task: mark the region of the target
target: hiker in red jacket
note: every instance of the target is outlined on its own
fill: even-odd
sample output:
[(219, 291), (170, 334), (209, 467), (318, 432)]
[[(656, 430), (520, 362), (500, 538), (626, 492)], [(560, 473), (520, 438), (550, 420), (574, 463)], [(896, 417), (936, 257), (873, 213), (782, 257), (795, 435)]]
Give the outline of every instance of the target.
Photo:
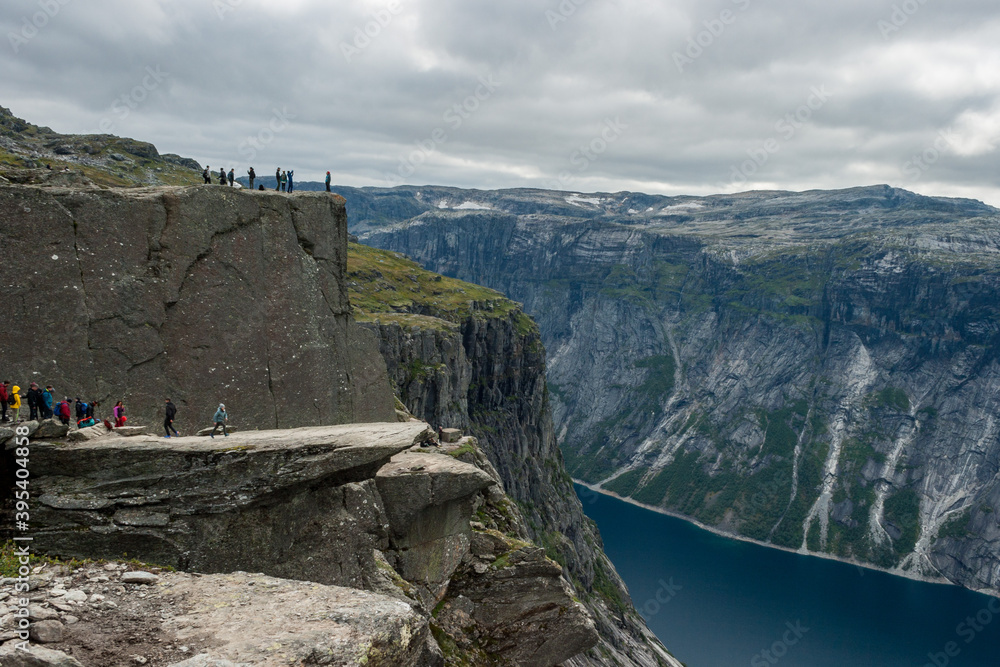
[(71, 413), (70, 402), (69, 397), (65, 397), (65, 399), (56, 405), (55, 414), (64, 425), (69, 425)]
[(3, 381), (0, 385), (0, 408), (2, 408), (2, 413), (0, 413), (0, 422), (8, 422), (7, 411), (9, 402), (8, 381)]

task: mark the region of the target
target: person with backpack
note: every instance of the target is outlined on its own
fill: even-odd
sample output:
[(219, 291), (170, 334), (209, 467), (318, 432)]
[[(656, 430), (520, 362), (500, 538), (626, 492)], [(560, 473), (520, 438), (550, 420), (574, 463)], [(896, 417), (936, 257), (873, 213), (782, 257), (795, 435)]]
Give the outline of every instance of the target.
[(211, 180), (210, 175), (210, 167), (206, 166), (202, 173), (202, 176), (204, 180), (204, 184), (210, 184)]
[(282, 192), (286, 191), (288, 180), (287, 173), (284, 171), (282, 171), (280, 177), (280, 188)]
[(293, 193), (293, 170), (289, 170), (287, 173), (288, 189), (287, 188), (288, 193)]
[(224, 167), (221, 167), (219, 174), (219, 184), (224, 186), (227, 184), (227, 180), (226, 173)]
[(275, 173), (276, 181), (276, 186), (275, 190), (280, 192), (281, 186), (281, 172), (282, 174), (280, 167), (276, 169), (276, 175)]
[(78, 422), (83, 419), (86, 418), (87, 414), (88, 405), (79, 398), (81, 397), (75, 397), (75, 417)]
[(42, 412), (41, 419), (49, 419), (53, 417), (54, 413), (54, 391), (52, 385), (47, 385), (42, 394), (42, 403), (39, 407)]
[(124, 426), (127, 420), (124, 407), (122, 401), (119, 400), (113, 408), (114, 427), (119, 428)]
[(63, 401), (59, 402), (56, 407), (56, 415), (63, 424), (68, 426), (70, 422), (71, 412), (69, 397), (65, 397)]
[(210, 437), (214, 439), (214, 436), (220, 426), (222, 427), (223, 433), (224, 436), (228, 437), (228, 431), (227, 433), (226, 423), (228, 420), (228, 416), (224, 404), (220, 403), (218, 408), (213, 418), (214, 422), (214, 426)]
[(93, 400), (86, 404), (85, 418), (96, 419), (95, 414), (95, 408), (100, 405), (99, 401)]
[(172, 430), (175, 437), (180, 435), (173, 426), (173, 422), (177, 411), (175, 406), (172, 402), (170, 398), (166, 398), (164, 427), (166, 433), (165, 437), (170, 438), (170, 434)]
[(251, 166), (248, 171), (248, 189), (253, 190), (254, 188), (254, 183), (256, 176), (255, 172), (253, 167)]
[(325, 180), (326, 192), (331, 192), (331, 172), (327, 170)]
[(7, 414), (9, 401), (8, 385), (8, 381), (2, 381), (0, 384), (0, 408), (2, 408), (2, 413), (0, 413), (0, 422), (7, 422), (8, 420)]
[(232, 167), (228, 173), (228, 182), (230, 187), (233, 187), (234, 183), (235, 175), (234, 170)]

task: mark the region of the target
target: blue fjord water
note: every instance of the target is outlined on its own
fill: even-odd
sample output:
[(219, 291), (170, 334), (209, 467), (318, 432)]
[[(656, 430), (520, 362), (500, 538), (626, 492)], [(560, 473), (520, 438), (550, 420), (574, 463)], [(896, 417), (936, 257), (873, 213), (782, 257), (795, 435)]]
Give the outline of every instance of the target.
[(586, 514), (598, 523), (607, 553), (628, 586), (635, 605), (664, 644), (690, 667), (760, 667), (778, 665), (785, 667), (1000, 667), (1000, 600), (956, 587), (915, 581), (830, 560), (790, 553), (721, 537), (677, 518), (664, 515), (576, 486)]

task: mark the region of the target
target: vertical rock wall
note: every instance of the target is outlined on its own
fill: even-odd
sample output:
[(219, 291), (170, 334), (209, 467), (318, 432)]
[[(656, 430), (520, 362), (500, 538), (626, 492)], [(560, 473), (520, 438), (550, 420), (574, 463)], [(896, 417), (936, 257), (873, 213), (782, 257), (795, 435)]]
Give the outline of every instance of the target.
[(116, 400), (124, 400), (132, 422), (160, 424), (166, 396), (178, 406), (177, 428), (186, 432), (209, 424), (218, 402), (226, 403), (233, 424), (245, 429), (393, 420), (393, 399), (382, 362), (371, 336), (354, 325), (344, 283), (346, 264), (346, 219), (342, 199), (325, 194), (286, 195), (239, 191), (213, 186), (128, 191), (0, 186), (0, 322), (4, 324), (3, 375), (26, 389), (30, 381), (54, 385), (57, 395), (101, 400), (105, 416)]

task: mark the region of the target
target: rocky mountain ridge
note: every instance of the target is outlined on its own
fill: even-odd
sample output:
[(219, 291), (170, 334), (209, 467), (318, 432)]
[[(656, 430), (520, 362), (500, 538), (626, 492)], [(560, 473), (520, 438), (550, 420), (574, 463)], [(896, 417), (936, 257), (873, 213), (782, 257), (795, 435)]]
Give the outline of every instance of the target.
[(616, 493), (694, 518), (719, 530), (802, 551), (825, 553), (914, 576), (941, 578), (987, 593), (1000, 591), (1000, 555), (997, 550), (1000, 455), (996, 414), (1000, 370), (995, 357), (1000, 286), (1000, 213), (975, 201), (924, 197), (882, 185), (836, 192), (759, 192), (711, 197), (659, 197), (632, 193), (588, 194), (522, 190), (491, 192), (409, 187), (344, 191), (353, 211), (352, 230), (367, 243), (405, 253), (429, 269), (493, 287), (522, 302), (538, 322), (547, 351), (556, 430), (572, 475)]
[(38, 126), (14, 116), (9, 109), (0, 107), (0, 177), (13, 182), (35, 181), (50, 175), (31, 171), (43, 168), (47, 171), (76, 173), (77, 179), (85, 179), (100, 185), (116, 187), (167, 185), (193, 185), (201, 182), (200, 173), (202, 168), (197, 161), (172, 154), (160, 154), (153, 144), (108, 134), (92, 135), (68, 135), (58, 133), (47, 127)]

